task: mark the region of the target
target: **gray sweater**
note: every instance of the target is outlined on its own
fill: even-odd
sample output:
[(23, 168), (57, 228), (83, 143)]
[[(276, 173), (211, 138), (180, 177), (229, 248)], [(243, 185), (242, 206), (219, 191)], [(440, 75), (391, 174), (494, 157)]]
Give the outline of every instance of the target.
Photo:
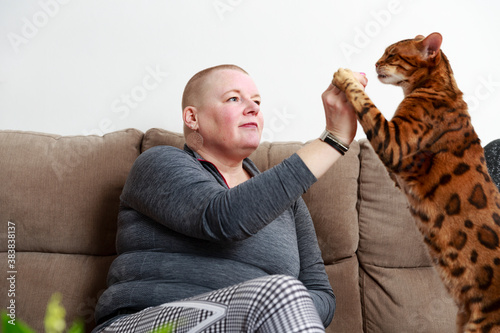
[(118, 219), (117, 246), (118, 257), (113, 261), (108, 274), (108, 288), (99, 299), (95, 312), (97, 323), (121, 309), (136, 310), (186, 298), (222, 288), (265, 275), (282, 274), (297, 278), (307, 287), (325, 327), (331, 322), (335, 308), (335, 298), (326, 274), (311, 217), (301, 195), (317, 180), (296, 153), (266, 172), (261, 173), (249, 159), (245, 159), (243, 165), (253, 178), (229, 190), (224, 179), (215, 166), (185, 146), (185, 150), (164, 146), (157, 146), (141, 154), (133, 165), (120, 198), (121, 202)]

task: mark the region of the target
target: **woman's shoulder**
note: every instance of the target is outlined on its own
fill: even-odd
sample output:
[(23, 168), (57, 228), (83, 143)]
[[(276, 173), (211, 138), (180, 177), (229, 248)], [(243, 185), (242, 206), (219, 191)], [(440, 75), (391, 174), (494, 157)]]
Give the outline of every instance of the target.
[(134, 168), (147, 169), (164, 169), (171, 166), (187, 166), (191, 164), (199, 164), (195, 157), (186, 151), (172, 146), (160, 145), (148, 149), (137, 158), (134, 164)]
[(177, 158), (189, 158), (193, 159), (193, 156), (188, 153), (187, 151), (180, 149), (176, 147), (165, 145), (159, 145), (148, 149), (139, 155), (138, 159), (166, 159), (174, 157)]
[(141, 156), (146, 155), (157, 155), (170, 154), (187, 153), (187, 152), (179, 148), (167, 145), (158, 145), (148, 149), (141, 154)]

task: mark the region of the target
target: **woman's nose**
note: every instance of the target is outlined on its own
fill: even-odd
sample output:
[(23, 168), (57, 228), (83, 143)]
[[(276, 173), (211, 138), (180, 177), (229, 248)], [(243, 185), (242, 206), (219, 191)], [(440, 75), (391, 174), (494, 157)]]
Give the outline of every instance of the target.
[(260, 105), (254, 101), (251, 100), (247, 102), (247, 105), (245, 109), (245, 113), (248, 114), (254, 113), (257, 114), (260, 112)]

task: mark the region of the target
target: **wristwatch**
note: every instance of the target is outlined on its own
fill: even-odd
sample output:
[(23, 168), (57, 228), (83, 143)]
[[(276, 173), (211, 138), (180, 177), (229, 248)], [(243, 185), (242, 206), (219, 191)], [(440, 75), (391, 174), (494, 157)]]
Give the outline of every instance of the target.
[(320, 139), (321, 140), (327, 143), (335, 149), (342, 155), (346, 155), (344, 154), (349, 150), (349, 146), (343, 143), (327, 130), (325, 128), (325, 131), (321, 134)]

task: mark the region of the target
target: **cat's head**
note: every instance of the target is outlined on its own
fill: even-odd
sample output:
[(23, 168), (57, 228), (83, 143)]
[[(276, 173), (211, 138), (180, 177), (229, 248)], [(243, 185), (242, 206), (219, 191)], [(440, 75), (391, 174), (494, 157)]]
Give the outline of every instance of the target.
[(400, 86), (405, 90), (413, 87), (429, 73), (429, 69), (436, 66), (440, 62), (441, 58), (440, 48), (442, 40), (442, 36), (438, 33), (433, 33), (426, 37), (419, 35), (413, 39), (403, 40), (393, 44), (386, 48), (384, 55), (376, 62), (376, 69), (379, 79), (382, 83)]

